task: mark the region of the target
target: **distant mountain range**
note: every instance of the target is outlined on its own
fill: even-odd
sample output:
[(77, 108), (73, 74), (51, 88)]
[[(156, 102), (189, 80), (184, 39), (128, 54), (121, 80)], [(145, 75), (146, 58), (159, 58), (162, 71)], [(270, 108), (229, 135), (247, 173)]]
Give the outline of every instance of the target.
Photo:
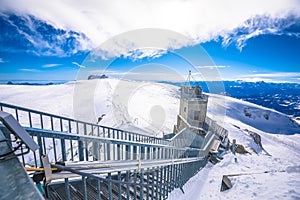
[[(278, 111), (294, 117), (300, 117), (300, 84), (292, 83), (269, 83), (261, 81), (262, 82), (255, 82), (233, 81), (223, 81), (224, 89), (223, 95), (229, 96), (240, 99), (259, 105), (269, 108), (274, 109)], [(207, 82), (202, 81), (198, 82), (191, 82), (190, 85), (198, 85), (202, 86), (204, 92), (214, 93), (209, 90), (207, 85), (212, 84), (221, 83), (219, 82)], [(184, 83), (174, 82), (167, 82), (163, 81), (162, 83), (166, 83), (178, 86), (182, 85)]]
[(69, 81), (65, 80), (0, 80), (0, 85), (38, 85), (36, 86), (43, 85), (52, 85), (63, 84)]

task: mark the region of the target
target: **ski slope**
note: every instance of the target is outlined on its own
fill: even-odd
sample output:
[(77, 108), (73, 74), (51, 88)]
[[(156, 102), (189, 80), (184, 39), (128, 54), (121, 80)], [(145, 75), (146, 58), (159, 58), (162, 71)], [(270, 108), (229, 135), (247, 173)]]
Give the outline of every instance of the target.
[[(209, 94), (208, 116), (217, 121), (228, 129), (230, 140), (235, 139), (247, 149), (253, 149), (259, 154), (237, 154), (237, 163), (234, 162), (234, 156), (230, 153), (225, 154), (223, 161), (215, 165), (209, 164), (190, 180), (183, 188), (184, 193), (179, 189), (173, 190), (168, 199), (293, 199), (300, 199), (300, 129), (298, 124), (287, 116), (279, 112), (229, 97)], [(113, 79), (94, 80), (71, 82), (59, 85), (39, 86), (5, 85), (0, 85), (0, 101), (6, 103), (17, 105), (65, 116), (96, 122), (98, 116), (105, 114), (100, 124), (159, 136), (172, 132), (179, 109), (179, 101), (180, 93), (178, 87), (165, 84)], [(232, 177), (233, 188), (224, 192), (219, 192), (223, 174), (246, 174), (239, 176)], [(261, 135), (263, 149), (255, 143), (249, 133), (251, 131)]]

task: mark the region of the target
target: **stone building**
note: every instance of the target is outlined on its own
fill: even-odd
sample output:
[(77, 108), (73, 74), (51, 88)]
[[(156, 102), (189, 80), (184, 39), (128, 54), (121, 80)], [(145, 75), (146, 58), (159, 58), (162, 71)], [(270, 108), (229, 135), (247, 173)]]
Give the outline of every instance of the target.
[(179, 133), (182, 129), (187, 128), (199, 130), (197, 132), (201, 131), (205, 123), (206, 117), (207, 108), (208, 96), (202, 93), (202, 88), (199, 86), (182, 86), (181, 88), (181, 92), (180, 107), (179, 114), (177, 117), (177, 125), (175, 125), (174, 129), (174, 133)]

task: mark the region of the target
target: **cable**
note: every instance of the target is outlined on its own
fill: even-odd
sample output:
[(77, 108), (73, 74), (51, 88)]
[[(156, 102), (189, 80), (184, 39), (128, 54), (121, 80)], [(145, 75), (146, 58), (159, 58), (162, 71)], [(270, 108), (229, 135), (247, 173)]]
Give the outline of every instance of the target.
[[(6, 160), (8, 155), (12, 154), (18, 150), (24, 143), (23, 142), (19, 142), (21, 143), (19, 144), (15, 147), (14, 147), (12, 151), (5, 153), (0, 155), (0, 160)], [(14, 155), (17, 156), (18, 156), (26, 154), (30, 151), (28, 147), (25, 145), (27, 149), (25, 152), (18, 154)], [(2, 140), (1, 142), (3, 142)]]
[(19, 149), (17, 148), (20, 148), (23, 143), (21, 142), (18, 146), (14, 147), (15, 148), (11, 151), (0, 155), (0, 157), (4, 157), (8, 155), (13, 153)]

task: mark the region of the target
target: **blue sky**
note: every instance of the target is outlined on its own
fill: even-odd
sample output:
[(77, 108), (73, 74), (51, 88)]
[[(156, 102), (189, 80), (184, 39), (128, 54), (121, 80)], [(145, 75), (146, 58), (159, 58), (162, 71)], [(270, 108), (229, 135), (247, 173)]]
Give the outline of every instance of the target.
[[(0, 80), (67, 80), (86, 79), (89, 74), (105, 73), (109, 76), (143, 80), (164, 80), (179, 81), (184, 79), (190, 69), (197, 80), (243, 80), (247, 81), (300, 82), (300, 3), (296, 1), (275, 1), (274, 5), (259, 1), (246, 1), (242, 4), (238, 1), (230, 0), (227, 7), (223, 5), (222, 1), (207, 1), (187, 2), (177, 1), (167, 4), (158, 1), (148, 2), (139, 2), (134, 6), (130, 6), (134, 1), (126, 0), (122, 8), (116, 0), (110, 3), (90, 0), (86, 3), (79, 1), (71, 5), (66, 1), (52, 1), (45, 4), (21, 1), (14, 3), (4, 0), (0, 9)], [(140, 34), (138, 30), (143, 28), (149, 28), (169, 31), (168, 34), (152, 38), (152, 34)], [(140, 41), (157, 40), (158, 46), (138, 46)], [(98, 51), (102, 52), (98, 56), (97, 61), (89, 59)], [(107, 41), (118, 40), (113, 46), (106, 45)], [(133, 40), (124, 40), (123, 35)], [(204, 7), (209, 12), (204, 12)]]

